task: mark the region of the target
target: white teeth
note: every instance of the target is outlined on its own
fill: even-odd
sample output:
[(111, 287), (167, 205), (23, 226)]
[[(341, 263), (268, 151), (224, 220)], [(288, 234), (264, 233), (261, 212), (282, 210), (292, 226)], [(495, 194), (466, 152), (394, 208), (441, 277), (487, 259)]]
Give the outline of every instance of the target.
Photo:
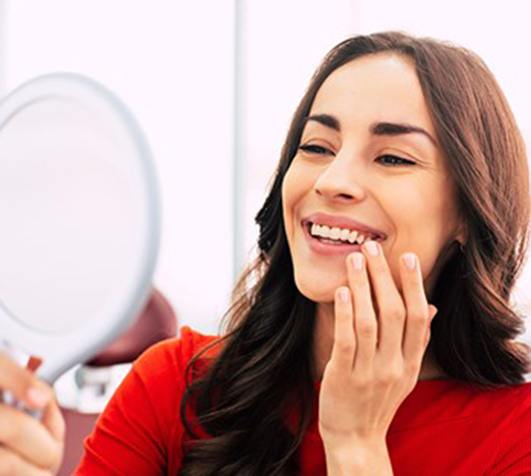
[(348, 229), (342, 229), (338, 227), (333, 227), (331, 228), (325, 225), (318, 225), (314, 223), (311, 226), (310, 233), (313, 235), (336, 240), (347, 241), (352, 244), (353, 243), (362, 244), (366, 239), (371, 238), (367, 235), (365, 235), (354, 230), (352, 231)]

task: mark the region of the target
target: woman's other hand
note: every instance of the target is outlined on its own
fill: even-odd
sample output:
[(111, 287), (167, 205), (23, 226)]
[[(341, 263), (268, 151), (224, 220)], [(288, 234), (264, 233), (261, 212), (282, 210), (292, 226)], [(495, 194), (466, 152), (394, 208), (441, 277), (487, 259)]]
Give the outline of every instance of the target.
[(57, 404), (53, 390), (49, 385), (39, 379), (29, 370), (18, 365), (4, 353), (0, 352), (0, 396), (6, 391), (10, 392), (17, 401), (23, 402), (25, 406), (31, 410), (40, 410), (42, 414), (41, 421), (12, 406), (7, 405), (0, 397), (0, 475), (47, 476), (54, 475), (60, 466), (63, 454), (65, 430), (65, 424)]

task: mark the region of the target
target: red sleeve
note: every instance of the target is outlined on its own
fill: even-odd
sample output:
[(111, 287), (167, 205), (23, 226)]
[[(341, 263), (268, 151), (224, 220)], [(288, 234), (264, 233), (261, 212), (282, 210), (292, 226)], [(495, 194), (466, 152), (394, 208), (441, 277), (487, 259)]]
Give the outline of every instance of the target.
[(531, 386), (527, 385), (522, 387), (524, 394), (522, 400), (521, 395), (504, 432), (500, 434), (499, 447), (504, 449), (498, 456), (494, 465), (488, 474), (498, 476), (522, 476), (531, 474)]
[(184, 387), (184, 369), (193, 352), (193, 332), (187, 327), (182, 327), (180, 339), (174, 338), (159, 342), (144, 352), (133, 364), (131, 369), (116, 391), (97, 421), (94, 431), (84, 442), (84, 454), (78, 467), (74, 474), (78, 476), (94, 476), (114, 474), (125, 475), (137, 474), (145, 476), (164, 474), (179, 467), (181, 458), (180, 447), (182, 427), (179, 416), (179, 406)]

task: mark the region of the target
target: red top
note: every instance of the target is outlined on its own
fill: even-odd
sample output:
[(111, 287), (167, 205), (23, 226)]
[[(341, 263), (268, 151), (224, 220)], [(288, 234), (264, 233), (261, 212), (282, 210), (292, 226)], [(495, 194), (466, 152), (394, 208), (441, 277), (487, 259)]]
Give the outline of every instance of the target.
[[(511, 476), (531, 474), (531, 382), (503, 389), (480, 391), (470, 385), (454, 379), (420, 381), (399, 407), (387, 434), (387, 443), (395, 475), (417, 475), (443, 476), (498, 475)], [(154, 345), (135, 361), (130, 371), (115, 393), (99, 419), (93, 432), (84, 442), (85, 453), (75, 475), (93, 476), (114, 474), (127, 475), (178, 475), (182, 455), (180, 445), (183, 430), (179, 416), (179, 404), (184, 388), (183, 372), (189, 359), (202, 346), (212, 341), (216, 336), (205, 336), (184, 325), (181, 330), (181, 338), (168, 339)], [(300, 448), (302, 475), (326, 475), (324, 451), (317, 425), (317, 404), (314, 409), (314, 417)], [(318, 392), (321, 383), (316, 382)]]

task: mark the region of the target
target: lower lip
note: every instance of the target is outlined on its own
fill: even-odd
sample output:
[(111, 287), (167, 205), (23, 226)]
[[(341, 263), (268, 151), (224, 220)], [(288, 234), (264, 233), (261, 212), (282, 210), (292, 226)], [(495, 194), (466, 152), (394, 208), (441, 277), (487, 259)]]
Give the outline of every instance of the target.
[(361, 251), (361, 245), (357, 244), (332, 244), (324, 243), (313, 237), (310, 233), (307, 225), (303, 223), (302, 226), (306, 238), (309, 245), (310, 249), (316, 253), (323, 255), (330, 256), (337, 255), (344, 256), (355, 251)]

